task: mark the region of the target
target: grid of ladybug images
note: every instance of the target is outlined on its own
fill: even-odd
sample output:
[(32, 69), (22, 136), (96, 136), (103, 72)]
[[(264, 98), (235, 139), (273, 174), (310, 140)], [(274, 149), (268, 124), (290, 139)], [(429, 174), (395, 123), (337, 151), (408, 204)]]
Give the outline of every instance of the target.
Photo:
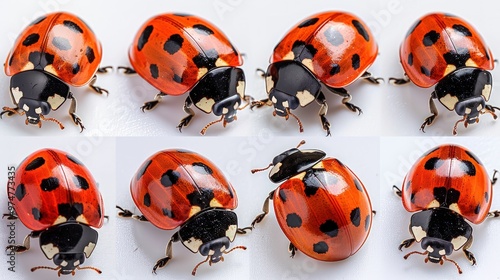
[(5, 250), (0, 259), (0, 279), (281, 279), (500, 279), (499, 255), (500, 202), (495, 190), (500, 161), (499, 87), (493, 81), (500, 78), (496, 68), (500, 42), (495, 25), (497, 19), (493, 3), (388, 0), (364, 1), (206, 0), (141, 1), (5, 0), (0, 5), (0, 59), (4, 59), (4, 75), (0, 75), (0, 182), (6, 187), (0, 198), (1, 215), (0, 242)]

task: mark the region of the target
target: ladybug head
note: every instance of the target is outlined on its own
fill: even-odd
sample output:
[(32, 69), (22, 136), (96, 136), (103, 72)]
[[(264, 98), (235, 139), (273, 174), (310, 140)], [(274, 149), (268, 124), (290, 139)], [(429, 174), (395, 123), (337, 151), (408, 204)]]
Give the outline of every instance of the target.
[(224, 120), (224, 124), (229, 123), (235, 120), (236, 120), (236, 114), (239, 107), (241, 103), (241, 99), (240, 95), (236, 94), (228, 97), (217, 102), (213, 105), (213, 113), (217, 116), (223, 116)]
[(237, 246), (228, 251), (227, 250), (230, 245), (230, 239), (226, 236), (224, 236), (204, 243), (200, 246), (199, 250), (200, 254), (207, 257), (205, 260), (197, 264), (192, 272), (193, 277), (195, 275), (198, 267), (202, 264), (208, 261), (210, 266), (212, 263), (216, 263), (220, 261), (224, 261), (223, 254), (228, 254), (234, 250), (239, 249), (247, 250), (245, 246)]
[(30, 124), (35, 125), (41, 126), (40, 120), (41, 116), (45, 115), (49, 113), (51, 109), (48, 103), (44, 101), (40, 101), (26, 98), (21, 98), (18, 105), (20, 109), (22, 109), (26, 115), (26, 125)]
[(79, 268), (80, 265), (84, 263), (85, 259), (84, 253), (70, 254), (59, 253), (54, 256), (53, 261), (56, 266), (60, 268), (58, 273), (65, 275), (71, 274), (74, 275), (75, 271), (75, 269)]
[(431, 237), (424, 237), (421, 242), (422, 249), (426, 250), (428, 256), (428, 260), (434, 263), (443, 263), (443, 257), (450, 255), (453, 251), (453, 244), (450, 242), (439, 238)]

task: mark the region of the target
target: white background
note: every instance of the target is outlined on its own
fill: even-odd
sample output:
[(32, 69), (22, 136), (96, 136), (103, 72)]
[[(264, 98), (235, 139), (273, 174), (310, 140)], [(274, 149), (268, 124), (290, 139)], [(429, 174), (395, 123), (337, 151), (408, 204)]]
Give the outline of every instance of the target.
[[(210, 159), (223, 170), (236, 189), (240, 206), (236, 209), (241, 226), (249, 224), (260, 211), (265, 197), (275, 186), (267, 178), (267, 171), (251, 175), (248, 170), (266, 166), (274, 156), (295, 145), (304, 137), (308, 143), (303, 147), (323, 149), (330, 156), (339, 158), (358, 175), (370, 193), (374, 209), (378, 211), (368, 241), (356, 255), (342, 262), (330, 263), (315, 261), (299, 253), (293, 260), (288, 257), (288, 241), (281, 231), (272, 212), (250, 236), (238, 236), (233, 244), (248, 246), (247, 251), (233, 251), (224, 262), (199, 268), (197, 277), (204, 279), (384, 279), (388, 278), (423, 279), (455, 279), (459, 276), (451, 263), (442, 266), (423, 263), (423, 259), (416, 255), (405, 261), (397, 247), (402, 240), (409, 238), (407, 228), (410, 217), (392, 191), (392, 184), (399, 184), (415, 159), (437, 143), (456, 142), (467, 146), (482, 159), (488, 170), (500, 169), (498, 141), (500, 130), (490, 116), (482, 116), (480, 124), (458, 129), (461, 136), (484, 136), (484, 138), (453, 138), (443, 139), (429, 136), (449, 135), (458, 116), (437, 103), (440, 114), (435, 124), (424, 134), (417, 129), (428, 115), (428, 99), (432, 89), (421, 89), (413, 85), (395, 87), (384, 84), (379, 86), (358, 82), (348, 87), (353, 97), (352, 102), (363, 109), (364, 114), (358, 116), (343, 107), (338, 96), (327, 96), (330, 109), (328, 113), (333, 137), (325, 138), (317, 114), (320, 107), (314, 104), (295, 111), (304, 124), (304, 133), (299, 135), (297, 125), (291, 117), (286, 123), (282, 118), (272, 117), (271, 108), (252, 111), (245, 110), (238, 113), (238, 120), (225, 128), (215, 125), (208, 130), (207, 137), (196, 137), (204, 125), (217, 118), (195, 109), (196, 115), (191, 125), (180, 134), (175, 127), (184, 114), (182, 107), (185, 96), (165, 98), (154, 111), (142, 113), (139, 109), (143, 102), (153, 98), (157, 91), (139, 77), (125, 76), (115, 72), (100, 76), (97, 84), (110, 90), (110, 97), (100, 96), (85, 88), (73, 89), (79, 101), (78, 112), (87, 128), (81, 135), (67, 115), (68, 103), (49, 116), (59, 118), (67, 128), (61, 132), (55, 124), (45, 123), (42, 129), (24, 125), (24, 116), (0, 119), (0, 167), (5, 168), (9, 163), (17, 164), (28, 154), (39, 148), (51, 146), (71, 152), (85, 163), (100, 183), (110, 221), (100, 231), (99, 244), (87, 264), (101, 268), (104, 275), (98, 276), (91, 271), (80, 271), (74, 279), (127, 279), (152, 278), (192, 279), (191, 270), (204, 257), (191, 253), (180, 244), (174, 244), (174, 260), (155, 277), (150, 271), (156, 260), (164, 255), (166, 243), (174, 232), (160, 230), (151, 225), (120, 219), (115, 216), (115, 189), (117, 204), (135, 210), (129, 191), (129, 180), (145, 159), (158, 150), (179, 147), (196, 151)], [(102, 42), (104, 50), (103, 65), (129, 65), (127, 51), (140, 25), (153, 15), (165, 12), (183, 12), (202, 16), (222, 29), (238, 49), (246, 54), (244, 68), (247, 79), (247, 93), (258, 99), (265, 98), (264, 81), (253, 72), (257, 68), (266, 68), (272, 49), (289, 28), (312, 14), (326, 10), (344, 10), (356, 14), (370, 26), (379, 44), (379, 57), (369, 71), (384, 78), (403, 76), (398, 53), (400, 42), (413, 22), (422, 15), (434, 11), (444, 11), (464, 17), (479, 30), (495, 55), (500, 48), (497, 27), (497, 9), (485, 1), (472, 5), (470, 1), (412, 1), (396, 0), (352, 1), (218, 0), (134, 1), (130, 0), (86, 1), (62, 0), (17, 1), (6, 0), (0, 3), (0, 37), (0, 60), (6, 57), (15, 38), (27, 24), (42, 14), (58, 10), (66, 10), (77, 14), (90, 25)], [(459, 279), (500, 279), (500, 268), (497, 263), (500, 242), (496, 241), (500, 227), (499, 221), (488, 221), (474, 228), (475, 242), (471, 249), (478, 261), (477, 267), (471, 267), (460, 252), (452, 256), (460, 265), (465, 273)], [(35, 276), (28, 269), (37, 265), (50, 265), (33, 241), (31, 251), (17, 256), (16, 273), (8, 273), (4, 255), (0, 268), (9, 279), (31, 279)], [(0, 74), (0, 105), (12, 106), (8, 91), (9, 77)], [(37, 279), (55, 279), (52, 271), (36, 271)], [(494, 83), (491, 104), (499, 106), (498, 86)], [(28, 232), (18, 221), (17, 234), (20, 243)], [(0, 243), (6, 244), (8, 231), (0, 229)], [(0, 196), (0, 207), (6, 213), (6, 196)], [(386, 138), (382, 136), (427, 136), (411, 138)], [(5, 169), (0, 174), (0, 182), (7, 182)], [(164, 136), (160, 137), (106, 137), (102, 136)], [(500, 203), (494, 197), (493, 208), (500, 209)], [(500, 76), (496, 69), (492, 71), (493, 79)], [(340, 136), (363, 136), (348, 139)]]
[[(500, 38), (493, 22), (496, 17), (496, 9), (488, 9), (486, 5), (470, 5), (470, 1), (454, 1), (452, 6), (449, 2), (388, 0), (368, 1), (317, 1), (305, 3), (301, 1), (226, 0), (192, 1), (97, 1), (47, 0), (22, 2), (9, 0), (1, 3), (0, 15), (4, 24), (0, 24), (0, 33), (4, 40), (0, 47), (0, 57), (6, 57), (14, 39), (28, 23), (46, 11), (65, 10), (76, 13), (90, 25), (102, 42), (104, 53), (102, 65), (129, 65), (127, 51), (140, 26), (149, 18), (162, 12), (185, 12), (201, 16), (218, 26), (241, 52), (246, 54), (244, 68), (247, 79), (247, 93), (258, 99), (266, 98), (264, 80), (255, 74), (255, 68), (266, 68), (273, 48), (288, 30), (298, 22), (317, 12), (335, 9), (353, 12), (366, 22), (371, 28), (379, 45), (379, 56), (369, 71), (379, 77), (401, 77), (403, 73), (399, 60), (399, 46), (408, 29), (417, 18), (431, 11), (445, 11), (459, 15), (471, 22), (482, 35), (495, 54), (500, 47)], [(153, 111), (142, 113), (139, 109), (143, 102), (151, 100), (157, 91), (139, 77), (128, 76), (115, 72), (99, 76), (98, 84), (110, 90), (109, 97), (100, 96), (85, 87), (73, 89), (79, 102), (78, 112), (87, 128), (83, 135), (106, 135), (117, 136), (140, 135), (179, 135), (175, 127), (184, 115), (182, 108), (185, 97), (168, 97)], [(396, 87), (385, 84), (377, 86), (359, 81), (348, 87), (353, 97), (352, 102), (363, 109), (364, 114), (358, 116), (341, 105), (341, 97), (328, 95), (329, 111), (327, 116), (332, 126), (332, 135), (364, 136), (369, 135), (423, 135), (419, 128), (424, 119), (429, 115), (428, 100), (432, 89), (422, 89), (412, 85)], [(292, 117), (287, 122), (278, 117), (272, 117), (272, 108), (263, 108), (255, 111), (246, 110), (238, 112), (238, 121), (230, 124), (224, 130), (220, 124), (210, 128), (207, 135), (254, 135), (262, 128), (268, 127), (281, 135), (298, 135), (298, 126)], [(45, 123), (42, 130), (25, 126), (23, 117), (7, 118), (0, 121), (0, 130), (14, 135), (79, 135), (79, 129), (72, 124), (67, 114), (68, 103), (56, 112), (52, 112), (50, 116), (59, 118), (67, 127), (63, 132), (53, 123)], [(304, 135), (324, 136), (317, 114), (320, 107), (315, 103), (295, 111), (304, 124)], [(440, 114), (435, 125), (427, 129), (427, 135), (450, 135), (453, 125), (460, 117), (437, 103)], [(481, 123), (465, 130), (462, 125), (458, 131), (460, 135), (500, 135), (500, 130), (489, 115), (481, 117)], [(209, 122), (217, 118), (212, 115), (207, 115), (196, 109), (196, 116), (191, 124), (181, 135), (196, 135)], [(12, 105), (8, 92), (9, 77), (1, 76), (0, 87), (4, 89), (4, 94), (0, 96), (0, 105)], [(499, 106), (500, 98), (496, 93), (497, 87), (494, 82), (491, 104)], [(494, 69), (493, 78), (500, 76)]]
[[(98, 230), (98, 242), (92, 256), (85, 261), (84, 266), (93, 266), (101, 269), (103, 273), (100, 278), (94, 271), (89, 270), (77, 271), (75, 279), (102, 279), (111, 277), (115, 266), (115, 213), (114, 209), (115, 201), (115, 139), (107, 138), (96, 139), (77, 137), (54, 138), (50, 137), (12, 137), (0, 139), (0, 145), (2, 149), (2, 155), (0, 159), (1, 172), (0, 177), (1, 182), (7, 182), (7, 166), (18, 166), (23, 159), (37, 150), (45, 148), (54, 148), (68, 152), (80, 160), (90, 171), (98, 184), (104, 203), (104, 213), (111, 218)], [(0, 279), (38, 279), (42, 280), (49, 279), (55, 279), (57, 272), (49, 270), (39, 270), (35, 272), (29, 271), (34, 266), (46, 266), (55, 267), (53, 261), (46, 259), (39, 247), (38, 238), (31, 240), (31, 247), (29, 251), (16, 255), (15, 273), (8, 271), (9, 266), (5, 261), (10, 260), (7, 255), (2, 253)], [(22, 244), (24, 238), (30, 231), (17, 219), (15, 235), (16, 244)], [(7, 227), (9, 222), (5, 219), (1, 221), (0, 240), (3, 249), (7, 244), (10, 232)], [(0, 195), (0, 213), (8, 213), (6, 191)]]

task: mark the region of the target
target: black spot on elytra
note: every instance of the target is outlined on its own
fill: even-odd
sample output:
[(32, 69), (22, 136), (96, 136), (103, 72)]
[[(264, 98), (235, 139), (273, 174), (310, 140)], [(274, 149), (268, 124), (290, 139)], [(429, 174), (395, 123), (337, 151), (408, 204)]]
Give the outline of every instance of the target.
[(78, 165), (83, 166), (83, 163), (76, 158), (71, 155), (67, 154), (66, 153), (66, 158), (72, 162)]
[(294, 213), (291, 213), (287, 215), (286, 220), (287, 226), (291, 228), (297, 228), (301, 227), (302, 223), (302, 220), (298, 214)]
[(83, 214), (83, 205), (80, 203), (76, 203), (70, 204), (64, 203), (66, 204), (59, 204), (58, 207), (58, 211), (59, 215), (64, 217), (69, 220), (73, 220), (77, 218), (79, 216)]
[(482, 162), (478, 159), (480, 158), (475, 157), (477, 156), (471, 152), (467, 150), (465, 150), (465, 153), (470, 157), (477, 163), (480, 165), (482, 165)]
[(308, 171), (302, 180), (305, 186), (304, 191), (307, 197), (311, 197), (311, 196), (315, 195), (321, 186), (320, 182), (316, 176), (314, 176), (313, 171)]
[(97, 210), (99, 218), (103, 217), (102, 216), (102, 210), (100, 204), (97, 205)]
[(353, 25), (361, 36), (365, 39), (365, 41), (369, 42), (370, 38), (369, 39), (369, 35), (364, 26), (357, 20), (352, 20), (352, 23)]
[(186, 196), (192, 206), (199, 206), (201, 210), (210, 207), (210, 203), (214, 197), (214, 194), (212, 190), (204, 188), (198, 188), (200, 189), (194, 191)]
[(430, 77), (431, 73), (430, 70), (423, 66), (421, 66), (421, 73), (428, 77)]
[(142, 32), (138, 40), (137, 47), (138, 51), (141, 51), (148, 41), (151, 34), (154, 28), (153, 25), (148, 25)]
[(71, 30), (78, 33), (83, 33), (83, 31), (75, 22), (67, 20), (65, 20), (64, 22), (63, 20), (63, 25), (67, 27)]
[(137, 179), (137, 181), (141, 179), (141, 178), (145, 173), (147, 169), (152, 162), (152, 160), (149, 160), (143, 164), (139, 169), (137, 173), (136, 181)]
[(338, 225), (335, 221), (331, 220), (327, 220), (322, 224), (320, 226), (320, 231), (331, 237), (335, 237), (338, 235), (339, 229)]
[(198, 33), (198, 34), (205, 35), (211, 35), (215, 33), (211, 30), (211, 29), (206, 26), (202, 24), (194, 24), (193, 27), (194, 31)]
[(365, 231), (368, 231), (370, 227), (371, 216), (372, 215), (368, 214), (365, 219)]
[(485, 55), (488, 61), (489, 60), (490, 60), (489, 50), (486, 48), (484, 48), (483, 52)]
[(425, 162), (424, 167), (427, 170), (434, 170), (439, 168), (444, 162), (444, 161), (437, 157), (433, 157), (431, 158)]
[(194, 57), (192, 59), (195, 64), (198, 68), (202, 68), (211, 69), (217, 66), (215, 64), (219, 57), (218, 52), (214, 49), (208, 49), (210, 50), (205, 50), (205, 52), (204, 53), (200, 53)]
[(456, 32), (460, 33), (464, 36), (471, 37), (472, 35), (472, 34), (468, 28), (460, 24), (455, 24), (452, 27)]
[(163, 49), (172, 55), (174, 54), (181, 49), (184, 40), (181, 35), (177, 34), (173, 34), (168, 38), (163, 47)]
[(405, 184), (405, 189), (408, 191), (411, 185), (411, 180), (407, 181), (406, 186)]
[(410, 198), (411, 203), (414, 203), (415, 201), (415, 193), (411, 193)]
[(12, 55), (11, 54), (9, 61), (9, 66), (12, 66), (14, 60), (14, 56)]
[(150, 73), (153, 78), (156, 79), (159, 77), (159, 73), (158, 66), (155, 64), (151, 64), (150, 67)]
[(328, 252), (329, 248), (326, 242), (322, 241), (319, 242), (313, 245), (313, 251), (318, 254), (323, 254), (327, 252)]
[(358, 54), (354, 54), (351, 59), (353, 69), (357, 70), (360, 66), (360, 56)]
[(357, 208), (353, 209), (350, 214), (350, 219), (354, 226), (358, 227), (360, 224), (361, 219), (360, 214), (360, 210), (358, 206)]
[(360, 182), (355, 177), (354, 182), (354, 183), (357, 189), (361, 192), (363, 192), (363, 188)]
[(447, 63), (448, 64), (455, 65), (457, 68), (466, 66), (466, 63), (471, 57), (469, 50), (465, 48), (456, 48), (456, 50), (453, 50), (444, 54), (443, 57)]
[(464, 173), (465, 172), (467, 175), (471, 176), (475, 176), (476, 174), (476, 170), (474, 164), (471, 162), (466, 160), (462, 160), (464, 161), (461, 161), (460, 167)]
[(439, 202), (441, 207), (447, 208), (451, 205), (455, 203), (458, 203), (458, 201), (460, 197), (460, 192), (455, 189), (451, 188), (447, 190), (446, 187), (435, 187), (433, 191), (433, 193), (435, 200)]
[(440, 38), (440, 34), (433, 30), (430, 31), (424, 35), (423, 40), (424, 41), (422, 41), (425, 46), (431, 46), (435, 44), (439, 39)]
[(44, 165), (45, 163), (45, 159), (42, 157), (38, 157), (34, 159), (31, 162), (26, 165), (25, 170), (26, 171), (31, 171), (36, 169)]
[(480, 204), (478, 204), (475, 209), (474, 212), (476, 215), (479, 214), (481, 209)]
[(213, 170), (208, 166), (201, 162), (196, 162), (192, 164), (194, 171), (200, 174), (205, 175), (211, 175), (213, 172)]
[(318, 22), (319, 18), (310, 18), (312, 19), (308, 19), (304, 21), (298, 25), (298, 28), (302, 28), (316, 24)]
[(33, 34), (28, 35), (25, 39), (22, 44), (24, 46), (29, 46), (34, 44), (37, 43), (40, 37), (41, 36), (37, 33), (33, 33)]
[(173, 211), (170, 210), (166, 208), (162, 208), (162, 212), (164, 216), (166, 216), (170, 218), (174, 218), (175, 216), (173, 212)]
[(78, 63), (74, 63), (72, 67), (72, 72), (75, 76), (80, 70), (80, 65)]
[(279, 193), (279, 198), (284, 202), (286, 202), (287, 199), (285, 191), (282, 189), (280, 189), (278, 195)]
[(489, 193), (487, 192), (486, 191), (484, 195), (485, 199), (485, 202), (488, 203), (489, 201)]
[(143, 204), (147, 207), (150, 207), (151, 203), (151, 198), (149, 193), (146, 193), (144, 196), (143, 200)]
[(32, 214), (34, 219), (38, 221), (41, 219), (41, 213), (39, 209), (37, 208), (32, 208)]
[(407, 37), (412, 34), (417, 27), (421, 24), (421, 20), (420, 20), (416, 22), (415, 22), (412, 27), (411, 26), (408, 32), (407, 31), (406, 37)]
[(24, 185), (24, 183), (23, 185), (22, 183), (18, 185), (15, 192), (15, 196), (20, 202), (23, 199), (26, 194), (26, 189)]
[(332, 75), (332, 76), (337, 74), (340, 73), (341, 70), (340, 65), (335, 63), (336, 64), (332, 64), (332, 67), (330, 71), (330, 75)]
[(61, 37), (54, 37), (52, 41), (52, 43), (57, 49), (65, 51), (71, 49), (71, 44), (68, 39)]
[(410, 53), (408, 56), (408, 60), (407, 58), (408, 65), (412, 66), (413, 64), (413, 53)]
[(304, 59), (311, 59), (316, 55), (317, 51), (317, 50), (314, 46), (310, 44), (306, 44), (305, 42), (297, 40), (292, 46), (292, 51), (294, 54), (295, 59), (301, 61)]
[(176, 74), (174, 74), (173, 79), (174, 81), (178, 83), (182, 83), (183, 80), (182, 77)]
[(342, 33), (335, 28), (333, 27), (329, 27), (324, 33), (324, 34), (326, 38), (329, 43), (335, 46), (340, 46), (344, 41), (344, 37), (343, 39)]
[(231, 198), (234, 198), (234, 194), (231, 186), (230, 186), (228, 187), (227, 187), (229, 194)]
[(42, 16), (38, 18), (31, 23), (30, 26), (36, 25), (40, 23), (46, 19), (46, 16)]
[(59, 180), (55, 177), (48, 177), (50, 178), (43, 179), (40, 186), (43, 191), (51, 191), (55, 189), (59, 186)]
[(75, 186), (81, 189), (86, 190), (89, 188), (89, 184), (87, 180), (83, 177), (78, 175), (76, 175), (73, 177), (73, 181), (75, 184)]
[(160, 180), (162, 185), (165, 187), (170, 187), (175, 184), (178, 180), (180, 176), (180, 173), (176, 171), (169, 169), (163, 174)]
[(91, 63), (95, 60), (95, 56), (94, 51), (91, 47), (87, 46), (85, 54), (89, 63)]

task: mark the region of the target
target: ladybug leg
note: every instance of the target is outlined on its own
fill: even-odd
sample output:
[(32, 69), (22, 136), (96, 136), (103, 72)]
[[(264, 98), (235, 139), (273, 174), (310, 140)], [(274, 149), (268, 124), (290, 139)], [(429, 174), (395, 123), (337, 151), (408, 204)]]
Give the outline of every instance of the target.
[(360, 77), (362, 78), (366, 81), (371, 83), (374, 84), (378, 84), (382, 83), (380, 81), (384, 82), (384, 79), (380, 77), (375, 77), (369, 72), (364, 72), (364, 74)]
[(147, 111), (154, 109), (161, 100), (162, 98), (168, 94), (161, 92), (155, 96), (154, 100), (150, 101), (147, 102), (143, 104), (144, 105), (139, 108), (144, 112), (145, 110), (149, 110)]
[(243, 97), (243, 101), (244, 100), (246, 104), (240, 107), (239, 106), (237, 110), (242, 110), (244, 109), (252, 103), (254, 98), (252, 96), (246, 95)]
[(116, 68), (119, 70), (123, 70), (122, 73), (125, 74), (137, 74), (137, 73), (133, 68), (129, 67), (126, 67), (120, 66)]
[(328, 105), (326, 101), (326, 99), (323, 93), (324, 92), (320, 92), (316, 100), (321, 106), (318, 114), (320, 118), (323, 129), (327, 132), (326, 136), (331, 136), (330, 129), (330, 124), (326, 117), (325, 116), (327, 113), (328, 109)]
[(180, 241), (180, 238), (177, 231), (171, 238), (167, 246), (166, 251), (166, 257), (164, 258), (159, 259), (154, 266), (152, 272), (156, 274), (156, 270), (159, 269), (160, 269), (167, 265), (169, 261), (173, 258), (172, 249), (172, 243)]
[(349, 102), (352, 98), (352, 97), (349, 93), (345, 88), (337, 88), (327, 87), (331, 92), (340, 96), (343, 97), (342, 102), (348, 109), (354, 112), (358, 112), (358, 114), (359, 116), (362, 112), (361, 108)]
[(258, 68), (256, 70), (257, 75), (258, 75), (263, 78), (267, 77), (266, 76), (266, 71), (262, 70), (264, 69)]
[(499, 171), (498, 170), (494, 170), (494, 172), (491, 179), (491, 184), (494, 185), (497, 181), (498, 177), (497, 175)]
[(18, 218), (15, 214), (11, 213), (7, 213), (9, 214), (3, 214), (3, 217), (1, 218), (6, 218), (6, 216), (8, 220), (17, 220)]
[(77, 102), (76, 98), (72, 95), (71, 95), (67, 98), (71, 99), (71, 102), (70, 107), (68, 112), (71, 117), (74, 124), (79, 126), (81, 130), (80, 132), (82, 132), (85, 128), (82, 122), (80, 117), (76, 114), (77, 106)]
[(95, 74), (94, 76), (91, 80), (89, 84), (89, 87), (93, 89), (96, 92), (100, 94), (102, 94), (106, 93), (106, 95), (110, 95), (109, 94), (108, 90), (102, 88), (97, 86), (95, 86), (95, 84), (97, 80), (97, 76)]
[(393, 77), (389, 78), (389, 83), (395, 85), (403, 85), (407, 84), (411, 82), (409, 78), (406, 73), (405, 73), (403, 78), (395, 78)]
[(416, 240), (415, 238), (411, 238), (411, 239), (404, 240), (403, 243), (402, 241), (398, 248), (401, 252), (403, 247), (405, 248), (409, 248)]
[(107, 73), (111, 71), (113, 71), (113, 67), (111, 66), (104, 66), (106, 67), (102, 67), (97, 69), (97, 73)]
[[(433, 92), (429, 100), (429, 108), (432, 115), (426, 118), (422, 125), (421, 124), (420, 130), (425, 133), (425, 131), (424, 130), (427, 125), (432, 125), (435, 119), (438, 115), (438, 112), (434, 102), (433, 99), (437, 98), (436, 94), (437, 93)], [(456, 134), (456, 132), (454, 129), (454, 134)]]
[(145, 216), (141, 215), (134, 215), (130, 210), (124, 209), (121, 207), (117, 205), (115, 206), (120, 210), (122, 210), (116, 214), (119, 216), (125, 218), (132, 218), (139, 221), (148, 221), (148, 220)]
[(19, 109), (21, 108), (17, 107), (13, 108), (7, 107), (3, 107), (2, 110), (4, 110), (0, 113), (0, 117), (1, 119), (4, 114), (7, 114), (7, 116), (11, 116), (17, 114), (22, 116), (26, 113), (23, 111), (20, 112)]
[(192, 119), (194, 117), (195, 113), (190, 107), (193, 103), (190, 97), (188, 96), (185, 101), (183, 108), (184, 112), (188, 114), (187, 116), (182, 119), (181, 120), (177, 126), (177, 127), (181, 133), (183, 131), (181, 131), (183, 127), (187, 127)]
[(256, 101), (252, 101), (250, 105), (250, 109), (253, 110), (254, 107), (261, 108), (259, 107), (268, 106), (273, 106), (272, 101), (267, 98), (268, 99), (264, 99)]
[(288, 250), (290, 253), (290, 257), (293, 258), (295, 256), (297, 249), (295, 246), (296, 245), (293, 245), (290, 241), (289, 245)]
[(500, 110), (500, 108), (498, 107), (497, 107), (490, 105), (487, 104), (485, 107), (485, 113), (490, 113), (494, 119), (497, 119), (497, 115), (495, 113), (495, 109), (498, 110)]
[(253, 221), (251, 224), (251, 228), (255, 228), (255, 224), (260, 223), (265, 217), (269, 212), (269, 201), (273, 198), (275, 190), (273, 190), (273, 191), (269, 193), (268, 197), (266, 198), (262, 209), (263, 213), (259, 214)]
[(23, 242), (23, 245), (10, 245), (6, 247), (6, 251), (7, 250), (13, 251), (17, 253), (21, 253), (29, 250), (30, 248), (30, 238), (38, 238), (41, 233), (41, 231), (32, 231), (31, 233), (26, 236)]
[(463, 249), (462, 249), (466, 257), (472, 265), (476, 265), (476, 260), (472, 252), (468, 251), (468, 250), (471, 246), (473, 241), (473, 237), (471, 236), (470, 238), (463, 247)]
[(397, 186), (393, 185), (393, 190), (397, 196), (401, 198), (402, 197), (402, 193), (401, 188), (400, 190)]

